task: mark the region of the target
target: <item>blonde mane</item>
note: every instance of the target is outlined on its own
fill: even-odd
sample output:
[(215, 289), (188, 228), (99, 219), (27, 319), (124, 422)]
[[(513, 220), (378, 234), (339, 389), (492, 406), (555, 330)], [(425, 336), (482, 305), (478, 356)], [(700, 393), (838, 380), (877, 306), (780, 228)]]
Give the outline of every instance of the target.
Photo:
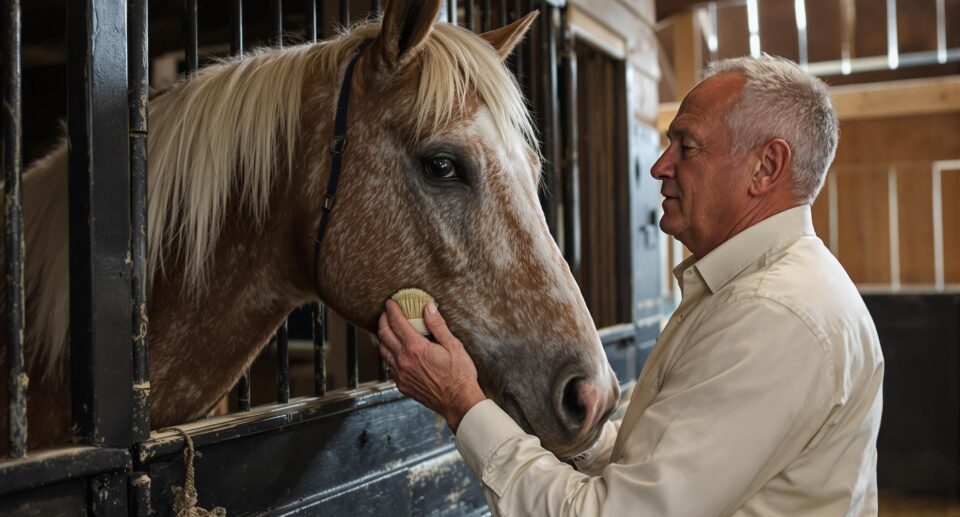
[[(375, 38), (381, 28), (379, 20), (362, 24), (332, 41), (277, 49), (263, 49), (206, 67), (151, 101), (149, 118), (148, 285), (164, 270), (164, 261), (174, 259), (184, 264), (184, 286), (197, 293), (207, 287), (207, 266), (218, 240), (228, 202), (234, 194), (257, 223), (268, 218), (270, 193), (276, 176), (283, 169), (290, 175), (299, 130), (304, 84), (312, 65), (337, 88), (345, 62), (361, 40)], [(500, 136), (508, 143), (519, 135), (536, 149), (536, 135), (520, 89), (492, 46), (466, 29), (444, 24), (435, 24), (420, 57), (421, 74), (415, 108), (417, 135), (437, 130), (452, 121), (472, 94), (476, 94), (491, 114)], [(44, 375), (58, 375), (59, 360), (67, 350), (69, 310), (66, 220), (66, 172), (65, 145), (27, 170), (27, 183), (34, 183), (35, 210), (41, 205), (51, 207), (63, 220), (58, 231), (41, 231), (52, 212), (27, 216), (27, 299), (33, 299), (34, 311), (28, 315), (28, 331), (35, 346), (28, 347), (31, 361), (45, 360)], [(40, 182), (62, 182), (61, 188), (45, 188)]]

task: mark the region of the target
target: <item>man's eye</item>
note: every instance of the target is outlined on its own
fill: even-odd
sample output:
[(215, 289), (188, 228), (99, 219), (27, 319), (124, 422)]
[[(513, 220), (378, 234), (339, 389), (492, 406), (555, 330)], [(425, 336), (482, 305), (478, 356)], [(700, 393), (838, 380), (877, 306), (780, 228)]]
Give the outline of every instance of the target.
[(427, 158), (424, 162), (424, 166), (425, 174), (430, 178), (436, 180), (454, 180), (458, 178), (456, 165), (454, 161), (448, 158), (442, 157)]

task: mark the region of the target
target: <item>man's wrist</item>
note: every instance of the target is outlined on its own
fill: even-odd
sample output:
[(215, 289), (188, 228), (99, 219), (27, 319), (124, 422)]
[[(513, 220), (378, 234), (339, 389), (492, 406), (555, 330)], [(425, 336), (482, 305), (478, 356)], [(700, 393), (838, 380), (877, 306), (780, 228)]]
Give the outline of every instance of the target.
[(452, 432), (455, 434), (464, 416), (477, 404), (486, 399), (486, 398), (479, 386), (475, 386), (474, 389), (468, 390), (450, 409), (445, 417), (445, 419)]

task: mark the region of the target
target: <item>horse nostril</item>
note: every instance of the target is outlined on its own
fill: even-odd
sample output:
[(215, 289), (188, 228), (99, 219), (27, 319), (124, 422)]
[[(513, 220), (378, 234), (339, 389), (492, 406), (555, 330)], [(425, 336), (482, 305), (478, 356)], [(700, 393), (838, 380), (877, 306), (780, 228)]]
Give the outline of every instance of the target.
[(563, 390), (562, 403), (562, 408), (564, 415), (577, 427), (583, 424), (587, 417), (589, 401), (585, 400), (585, 395), (588, 395), (590, 384), (582, 377), (575, 377), (567, 382)]

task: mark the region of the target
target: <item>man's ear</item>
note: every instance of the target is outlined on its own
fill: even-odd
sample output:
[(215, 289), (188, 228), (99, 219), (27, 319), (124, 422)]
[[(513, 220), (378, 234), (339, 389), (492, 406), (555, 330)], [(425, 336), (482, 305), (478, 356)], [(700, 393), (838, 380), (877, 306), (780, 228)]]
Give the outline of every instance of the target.
[(522, 18), (506, 26), (480, 34), (480, 36), (489, 42), (497, 51), (501, 59), (505, 60), (522, 40), (529, 29), (533, 22), (539, 16), (539, 10), (534, 10)]
[(788, 172), (792, 165), (792, 151), (789, 145), (785, 140), (777, 138), (764, 143), (759, 150), (759, 160), (750, 182), (750, 194), (756, 196), (764, 195), (774, 189), (787, 184), (790, 180)]
[(390, 0), (387, 4), (382, 21), (381, 31), (373, 45), (372, 51), (380, 57), (383, 70), (390, 73), (402, 68), (417, 56), (428, 36), (440, 10), (441, 0)]

